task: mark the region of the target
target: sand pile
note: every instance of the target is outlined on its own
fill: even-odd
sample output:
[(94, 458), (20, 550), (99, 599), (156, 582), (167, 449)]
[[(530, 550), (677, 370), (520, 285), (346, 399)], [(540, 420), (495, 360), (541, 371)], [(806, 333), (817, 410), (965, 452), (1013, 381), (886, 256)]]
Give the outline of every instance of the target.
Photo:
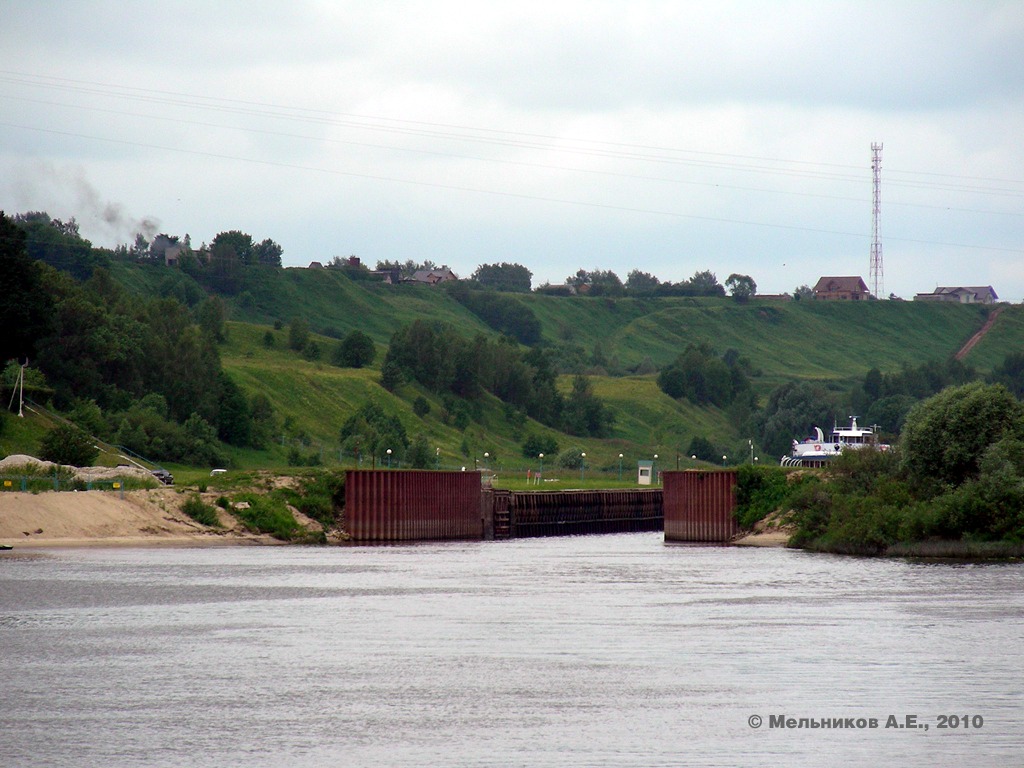
[(0, 475), (11, 475), (27, 468), (36, 473), (51, 474), (56, 467), (63, 467), (73, 472), (76, 478), (84, 482), (109, 480), (133, 477), (142, 480), (154, 480), (152, 473), (146, 469), (128, 466), (110, 467), (72, 467), (65, 465), (58, 465), (53, 462), (42, 460), (25, 454), (15, 454), (6, 457), (0, 461)]

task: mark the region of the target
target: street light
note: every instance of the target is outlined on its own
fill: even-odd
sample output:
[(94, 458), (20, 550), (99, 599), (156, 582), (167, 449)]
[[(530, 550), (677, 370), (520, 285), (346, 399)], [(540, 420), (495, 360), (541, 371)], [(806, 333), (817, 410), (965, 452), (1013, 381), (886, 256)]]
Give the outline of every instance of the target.
[(652, 479), (655, 484), (657, 484), (657, 478), (658, 476), (656, 470), (656, 462), (658, 459), (658, 455), (656, 452), (653, 456), (652, 467)]
[(435, 470), (439, 470), (439, 458), (440, 448), (438, 447), (435, 452)]
[(618, 478), (621, 483), (622, 477), (622, 470), (623, 454), (619, 452), (618, 456), (619, 460), (619, 467)]
[(725, 466), (726, 465), (727, 457), (728, 456), (724, 455), (722, 456), (723, 466)]
[(581, 473), (581, 483), (584, 479), (585, 467), (585, 463), (586, 453), (582, 451), (581, 456), (581, 465), (580, 469)]
[(538, 477), (539, 479), (543, 472), (543, 463), (544, 453), (539, 453), (540, 468), (538, 473)]
[(484, 456), (484, 460), (485, 470), (487, 470), (488, 466), (489, 452), (486, 452), (482, 455)]
[(388, 466), (388, 469), (391, 469), (391, 462), (392, 448), (391, 450), (390, 448), (386, 450)]

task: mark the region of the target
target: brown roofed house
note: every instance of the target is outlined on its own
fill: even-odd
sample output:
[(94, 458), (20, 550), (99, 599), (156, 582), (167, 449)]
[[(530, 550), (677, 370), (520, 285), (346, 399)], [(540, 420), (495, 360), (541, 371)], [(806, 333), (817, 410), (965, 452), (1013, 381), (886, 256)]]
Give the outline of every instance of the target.
[(822, 300), (866, 300), (870, 298), (870, 292), (862, 278), (858, 276), (822, 276), (816, 284), (813, 290), (815, 299)]

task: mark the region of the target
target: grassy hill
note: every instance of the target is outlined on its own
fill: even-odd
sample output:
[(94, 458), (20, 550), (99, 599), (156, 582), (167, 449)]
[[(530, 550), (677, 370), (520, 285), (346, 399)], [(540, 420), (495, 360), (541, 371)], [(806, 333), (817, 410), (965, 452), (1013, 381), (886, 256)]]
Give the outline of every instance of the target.
[[(436, 451), (440, 466), (461, 467), (490, 454), (489, 462), (512, 472), (529, 466), (519, 451), (524, 435), (534, 433), (554, 436), (562, 450), (587, 451), (589, 466), (614, 471), (622, 452), (626, 468), (656, 453), (671, 466), (695, 436), (707, 437), (729, 455), (746, 455), (748, 435), (742, 434), (724, 411), (671, 400), (657, 388), (654, 375), (592, 375), (594, 390), (617, 414), (613, 436), (606, 440), (581, 439), (555, 432), (539, 424), (509, 422), (502, 403), (489, 395), (474, 404), (473, 422), (463, 431), (445, 422), (440, 398), (410, 383), (391, 393), (379, 386), (380, 364), (393, 331), (417, 318), (445, 321), (463, 335), (495, 332), (440, 288), (353, 281), (336, 269), (286, 269), (261, 273), (227, 300), (231, 320), (221, 354), (224, 368), (247, 393), (266, 393), (278, 414), (281, 434), (268, 451), (228, 449), (237, 466), (276, 467), (284, 465), (289, 448), (299, 444), (330, 462), (352, 463), (353, 457), (339, 454), (339, 430), (345, 419), (365, 402), (374, 401), (401, 420), (411, 437), (422, 433)], [(757, 374), (752, 383), (762, 401), (773, 388), (790, 379), (823, 379), (844, 390), (875, 366), (884, 372), (952, 356), (983, 324), (988, 312), (984, 307), (904, 302), (780, 302), (756, 299), (741, 305), (729, 299), (555, 297), (531, 294), (514, 296), (540, 320), (542, 341), (566, 359), (587, 360), (597, 348), (609, 362), (605, 369), (622, 374), (647, 362), (658, 368), (670, 363), (688, 344), (706, 342), (720, 354), (731, 348), (748, 358)], [(986, 372), (1001, 362), (1006, 353), (1024, 348), (1024, 307), (1007, 306), (985, 338), (972, 351), (966, 361)], [(197, 295), (198, 286), (180, 272), (154, 266), (114, 264), (114, 274), (127, 288), (145, 295)], [(366, 369), (340, 369), (328, 363), (336, 339), (356, 328), (368, 334), (378, 346), (378, 362)], [(312, 363), (287, 347), (287, 328), (274, 331), (274, 322), (296, 317), (307, 319), (323, 352), (322, 361)], [(1, 444), (10, 452), (29, 452), (43, 429), (29, 418), (7, 431)], [(412, 403), (420, 395), (432, 408), (422, 419), (413, 412)], [(271, 331), (274, 346), (266, 347), (264, 336)], [(565, 375), (559, 385), (568, 391), (570, 379)]]
[[(873, 366), (885, 371), (951, 356), (983, 324), (987, 312), (980, 307), (892, 302), (861, 304), (753, 301), (744, 305), (722, 299), (616, 299), (517, 296), (541, 319), (544, 342), (557, 349), (574, 346), (590, 349), (597, 345), (623, 368), (634, 367), (647, 358), (657, 367), (668, 363), (689, 343), (709, 342), (719, 353), (734, 347), (761, 372), (753, 384), (762, 397), (779, 384), (793, 378), (827, 380), (842, 388), (861, 378)], [(592, 376), (596, 393), (616, 411), (615, 437), (601, 442), (555, 434), (534, 422), (518, 428), (506, 422), (500, 401), (486, 397), (465, 435), (440, 420), (440, 400), (415, 385), (406, 385), (392, 395), (378, 385), (379, 364), (365, 370), (338, 369), (325, 363), (310, 363), (284, 348), (284, 331), (273, 350), (262, 349), (261, 340), (268, 327), (234, 322), (223, 355), (225, 366), (248, 391), (265, 390), (293, 426), (325, 444), (337, 444), (337, 431), (347, 414), (371, 398), (401, 418), (411, 436), (422, 431), (441, 451), (442, 463), (460, 464), (487, 451), (507, 462), (524, 462), (518, 451), (525, 432), (551, 433), (563, 449), (585, 450), (598, 466), (615, 467), (619, 451), (634, 459), (658, 453), (668, 457), (685, 451), (693, 436), (705, 436), (731, 453), (746, 449), (746, 439), (722, 410), (673, 401), (658, 390), (654, 375)], [(464, 335), (488, 329), (438, 289), (356, 284), (339, 275), (327, 275), (318, 292), (317, 306), (332, 305), (332, 324), (347, 322), (373, 336), (383, 354), (389, 329), (418, 316), (446, 320)], [(1024, 339), (1024, 311), (1008, 306), (992, 331), (999, 341), (979, 343), (968, 360), (987, 370)], [(281, 303), (281, 315), (305, 315), (314, 327), (324, 324), (301, 304)], [(412, 413), (411, 402), (422, 394), (433, 406), (423, 420)], [(338, 289), (339, 302), (329, 302), (323, 285)], [(345, 316), (345, 306), (358, 306), (358, 317)], [(314, 283), (321, 278), (318, 271), (302, 270)], [(319, 341), (327, 351), (335, 341), (323, 337)], [(569, 389), (569, 377), (563, 377), (562, 388)]]

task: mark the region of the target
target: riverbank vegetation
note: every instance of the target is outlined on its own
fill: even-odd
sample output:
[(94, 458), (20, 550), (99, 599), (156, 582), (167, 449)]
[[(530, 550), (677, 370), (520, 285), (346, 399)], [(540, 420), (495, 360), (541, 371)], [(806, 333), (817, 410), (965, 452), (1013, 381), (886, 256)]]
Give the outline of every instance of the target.
[(746, 527), (775, 509), (788, 510), (794, 530), (790, 546), (835, 553), (981, 557), (1024, 556), (1024, 407), (1002, 384), (973, 383), (949, 388), (911, 408), (900, 441), (891, 451), (868, 449), (846, 451), (823, 471), (741, 470), (737, 500), (739, 521)]

